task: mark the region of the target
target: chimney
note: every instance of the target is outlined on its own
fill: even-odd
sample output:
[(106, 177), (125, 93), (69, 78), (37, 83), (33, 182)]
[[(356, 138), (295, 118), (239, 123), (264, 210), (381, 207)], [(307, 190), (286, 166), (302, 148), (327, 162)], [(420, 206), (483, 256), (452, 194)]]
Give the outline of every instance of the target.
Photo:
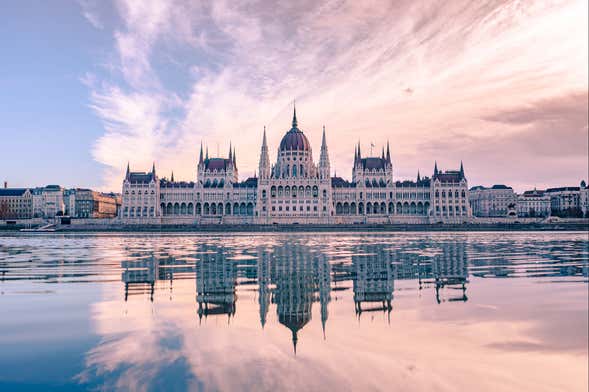
[(8, 184), (7, 181), (4, 181), (4, 188), (6, 189)]

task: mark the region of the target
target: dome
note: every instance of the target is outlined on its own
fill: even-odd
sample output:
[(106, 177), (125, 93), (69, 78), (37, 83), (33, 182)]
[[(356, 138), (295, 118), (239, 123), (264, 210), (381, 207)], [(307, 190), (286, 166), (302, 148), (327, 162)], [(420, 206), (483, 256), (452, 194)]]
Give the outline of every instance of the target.
[(280, 144), (279, 151), (289, 151), (293, 150), (304, 151), (310, 151), (310, 144), (308, 140), (301, 130), (297, 127), (296, 108), (293, 115), (292, 127), (285, 135), (282, 139)]
[(288, 151), (292, 150), (309, 151), (310, 149), (310, 145), (308, 140), (301, 130), (293, 127), (292, 129), (288, 131), (281, 141), (280, 146), (280, 151)]

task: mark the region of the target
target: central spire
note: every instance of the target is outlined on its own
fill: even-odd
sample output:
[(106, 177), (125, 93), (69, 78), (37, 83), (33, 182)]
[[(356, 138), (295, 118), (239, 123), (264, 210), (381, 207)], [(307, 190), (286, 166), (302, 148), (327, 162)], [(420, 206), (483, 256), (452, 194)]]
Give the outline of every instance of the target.
[(298, 126), (298, 124), (296, 114), (296, 103), (293, 103), (293, 115), (292, 124), (292, 128), (297, 128)]

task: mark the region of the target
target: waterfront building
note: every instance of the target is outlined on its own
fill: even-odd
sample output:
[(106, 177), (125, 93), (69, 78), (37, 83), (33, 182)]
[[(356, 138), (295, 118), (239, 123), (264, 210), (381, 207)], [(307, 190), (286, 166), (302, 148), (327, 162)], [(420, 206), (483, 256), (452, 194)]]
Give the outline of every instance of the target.
[(5, 182), (5, 187), (0, 189), (0, 219), (27, 219), (32, 218), (33, 211), (32, 204), (32, 193), (30, 189), (24, 188), (8, 188)]
[(517, 201), (517, 196), (511, 187), (499, 184), (491, 187), (477, 186), (471, 188), (469, 194), (470, 205), (472, 210), (472, 214), (477, 217), (506, 217), (510, 211), (515, 208)]
[(107, 194), (94, 191), (87, 189), (76, 189), (70, 197), (74, 200), (74, 204), (73, 209), (71, 206), (70, 215), (77, 218), (112, 218), (117, 216), (117, 212), (120, 205), (120, 197), (114, 194)]
[(581, 208), (581, 187), (560, 187), (556, 188), (550, 188), (545, 191), (550, 196), (551, 208), (551, 215), (562, 217), (573, 217), (578, 218), (583, 216)]
[(580, 207), (583, 217), (588, 218), (589, 218), (589, 187), (583, 179), (580, 184)]
[(550, 196), (543, 190), (538, 190), (537, 189), (525, 191), (524, 193), (517, 196), (517, 214), (521, 217), (546, 217), (550, 215), (551, 209), (551, 205)]
[(185, 224), (297, 224), (410, 223), (461, 223), (470, 221), (471, 210), (468, 200), (468, 186), (462, 162), (459, 170), (440, 171), (435, 162), (432, 178), (418, 175), (415, 181), (395, 181), (389, 142), (379, 156), (364, 156), (359, 143), (355, 147), (351, 181), (332, 175), (325, 126), (323, 130), (318, 163), (314, 161), (310, 142), (300, 128), (295, 109), (291, 126), (280, 142), (275, 163), (271, 165), (265, 127), (263, 132), (257, 176), (240, 181), (235, 148), (230, 147), (227, 158), (209, 156), (208, 148), (200, 147), (195, 181), (186, 182), (157, 177), (154, 164), (150, 172), (132, 172), (128, 164), (122, 188), (122, 206), (119, 217), (123, 223), (138, 224), (144, 223)]

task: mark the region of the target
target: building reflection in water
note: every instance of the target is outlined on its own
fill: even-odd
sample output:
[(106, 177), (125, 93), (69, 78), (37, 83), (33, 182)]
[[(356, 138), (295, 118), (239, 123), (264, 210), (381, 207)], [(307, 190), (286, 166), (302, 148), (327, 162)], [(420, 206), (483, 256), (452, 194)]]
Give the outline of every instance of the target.
[[(328, 304), (330, 300), (330, 266), (327, 257), (321, 253), (312, 253), (310, 247), (295, 243), (287, 243), (269, 250), (264, 250), (259, 253), (258, 262), (258, 272), (260, 311), (260, 320), (263, 327), (265, 323), (269, 297), (276, 308), (279, 323), (291, 330), (293, 347), (295, 354), (297, 345), (299, 331), (312, 319), (312, 306), (314, 302), (320, 302), (320, 308), (322, 327), (325, 337), (325, 328), (328, 316)], [(269, 288), (270, 283), (274, 288), (270, 294)]]
[(390, 322), (390, 313), (392, 309), (392, 305), (394, 286), (393, 267), (390, 252), (381, 244), (372, 244), (370, 245), (362, 245), (357, 248), (358, 254), (352, 256), (352, 268), (354, 300), (356, 314), (359, 318), (363, 311), (386, 311)]
[[(436, 299), (438, 303), (445, 301), (467, 301), (466, 290), (466, 285), (468, 282), (468, 263), (466, 249), (466, 243), (463, 241), (451, 241), (442, 244), (442, 250), (441, 254), (434, 256), (432, 263), (433, 276), (435, 284)], [(458, 295), (453, 295), (441, 297), (439, 292), (444, 289), (446, 295), (453, 291), (458, 292)]]
[(226, 314), (229, 320), (235, 314), (237, 297), (236, 293), (237, 273), (236, 261), (227, 259), (227, 254), (222, 246), (210, 245), (200, 245), (198, 253), (200, 260), (196, 266), (196, 299), (198, 306), (197, 312), (199, 320), (210, 315), (221, 315)]
[(265, 327), (271, 306), (275, 306), (279, 323), (291, 331), (293, 347), (295, 354), (300, 331), (312, 320), (312, 304), (319, 301), (322, 328), (324, 339), (333, 280), (335, 289), (346, 290), (348, 286), (336, 287), (338, 282), (352, 282), (353, 298), (356, 316), (360, 319), (363, 312), (385, 312), (390, 323), (396, 279), (416, 281), (419, 290), (432, 288), (437, 302), (467, 301), (466, 288), (468, 281), (468, 260), (465, 241), (451, 241), (431, 243), (426, 240), (415, 243), (412, 248), (396, 249), (385, 243), (362, 244), (354, 246), (350, 262), (332, 261), (326, 252), (303, 243), (290, 240), (270, 246), (261, 246), (253, 250), (246, 260), (237, 261), (228, 255), (235, 250), (213, 244), (198, 244), (196, 251), (196, 263), (192, 264), (164, 253), (157, 258), (153, 251), (146, 256), (132, 254), (121, 265), (123, 269), (122, 279), (125, 284), (125, 301), (130, 295), (147, 294), (152, 302), (157, 281), (169, 281), (170, 291), (176, 274), (195, 275), (197, 311), (199, 321), (211, 315), (227, 315), (228, 323), (236, 313), (237, 285), (257, 284), (257, 298), (261, 328)]

